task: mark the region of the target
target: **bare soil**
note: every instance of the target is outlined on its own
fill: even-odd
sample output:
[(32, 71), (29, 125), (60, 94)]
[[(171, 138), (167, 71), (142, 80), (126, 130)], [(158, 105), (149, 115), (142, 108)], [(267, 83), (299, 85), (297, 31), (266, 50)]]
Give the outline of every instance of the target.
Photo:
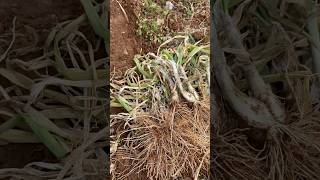
[[(143, 40), (136, 34), (136, 18), (134, 11), (138, 6), (139, 0), (111, 0), (110, 3), (110, 58), (110, 64), (111, 76), (121, 77), (126, 70), (130, 68), (134, 65), (133, 59), (134, 55), (144, 53), (150, 51), (151, 47), (145, 45)], [(123, 108), (111, 108), (111, 113), (114, 114), (121, 112), (123, 112)]]
[(135, 54), (146, 52), (149, 48), (145, 46), (141, 38), (137, 36), (136, 31), (135, 33), (136, 27), (136, 17), (133, 10), (138, 6), (138, 0), (110, 0), (110, 34), (111, 38), (110, 43), (110, 63), (111, 71), (114, 71), (115, 74), (121, 74), (134, 65), (133, 62), (133, 58)]
[[(69, 1), (61, 0), (30, 0), (26, 1), (16, 0), (0, 0), (0, 35), (7, 33), (11, 33), (12, 23), (13, 18), (16, 17), (16, 26), (17, 32), (26, 26), (32, 27), (36, 32), (39, 37), (38, 46), (42, 46), (51, 29), (58, 23), (67, 20), (77, 18), (83, 11), (79, 0), (67, 0)], [(9, 144), (0, 146), (0, 168), (20, 168), (31, 162), (37, 161), (48, 162), (53, 162), (57, 161), (44, 145), (40, 144)], [(20, 42), (17, 40), (14, 46), (29, 43), (31, 42)], [(33, 42), (33, 39), (29, 40)]]

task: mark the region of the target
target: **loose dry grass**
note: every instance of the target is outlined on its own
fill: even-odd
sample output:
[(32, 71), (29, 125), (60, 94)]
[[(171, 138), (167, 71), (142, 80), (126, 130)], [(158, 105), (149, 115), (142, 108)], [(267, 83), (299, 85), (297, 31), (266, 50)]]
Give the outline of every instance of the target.
[[(207, 177), (209, 164), (209, 131), (208, 127), (209, 121), (209, 108), (201, 106), (191, 108), (186, 104), (177, 104), (176, 107), (155, 112), (139, 113), (133, 120), (128, 120), (126, 128), (122, 131), (125, 135), (119, 137), (121, 141), (122, 147), (118, 147), (119, 153), (117, 151), (114, 155), (113, 162), (116, 168), (121, 168), (114, 171), (116, 179), (125, 179), (133, 173), (140, 172), (146, 172), (149, 178), (158, 179), (163, 179), (191, 176), (197, 178), (200, 174)], [(118, 117), (113, 117), (114, 121)], [(124, 150), (127, 154), (122, 154)]]

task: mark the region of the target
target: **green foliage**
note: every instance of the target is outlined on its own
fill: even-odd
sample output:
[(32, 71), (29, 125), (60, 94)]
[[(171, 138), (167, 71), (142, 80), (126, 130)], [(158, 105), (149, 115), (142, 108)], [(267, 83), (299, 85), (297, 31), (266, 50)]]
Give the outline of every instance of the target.
[(164, 22), (167, 15), (168, 15), (169, 11), (164, 8), (163, 8), (153, 0), (145, 0), (142, 4), (142, 9), (138, 16), (138, 27), (137, 31), (138, 35), (145, 37), (150, 43), (160, 43), (164, 41), (164, 39), (162, 35), (165, 30)]

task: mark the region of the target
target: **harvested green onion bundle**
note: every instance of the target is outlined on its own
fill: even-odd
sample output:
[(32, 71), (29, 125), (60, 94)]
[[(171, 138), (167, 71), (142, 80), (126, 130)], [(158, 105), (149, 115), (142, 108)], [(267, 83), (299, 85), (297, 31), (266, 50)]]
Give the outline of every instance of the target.
[[(137, 173), (141, 171), (150, 178), (161, 179), (184, 177), (208, 177), (209, 163), (210, 127), (209, 84), (210, 80), (209, 65), (209, 45), (199, 45), (191, 42), (190, 38), (183, 36), (177, 36), (167, 41), (160, 46), (157, 54), (150, 53), (144, 56), (136, 55), (134, 61), (136, 66), (126, 72), (124, 78), (119, 80), (111, 79), (111, 107), (122, 107), (128, 112), (116, 114), (111, 116), (111, 127), (113, 131), (111, 137), (113, 141), (111, 148), (112, 173), (115, 179), (124, 179), (132, 173)], [(172, 48), (167, 45), (174, 41), (180, 42), (179, 46)]]
[[(211, 40), (213, 57), (212, 61), (215, 78), (220, 89), (220, 94), (228, 107), (221, 103), (221, 108), (226, 108), (223, 116), (230, 112), (235, 113), (235, 116), (225, 117), (219, 122), (214, 122), (213, 151), (214, 158), (212, 172), (215, 179), (268, 179), (272, 180), (281, 179), (318, 179), (320, 168), (318, 157), (320, 153), (320, 142), (317, 134), (320, 128), (319, 109), (310, 100), (312, 96), (310, 92), (311, 78), (315, 76), (304, 59), (316, 59), (315, 45), (306, 43), (300, 44), (302, 41), (307, 42), (309, 35), (302, 31), (306, 19), (314, 19), (305, 15), (307, 9), (302, 5), (306, 2), (266, 1), (256, 4), (249, 0), (240, 2), (234, 8), (229, 1), (221, 0), (212, 4)], [(307, 28), (313, 37), (315, 31), (319, 32), (313, 21)], [(240, 88), (245, 81), (247, 88)], [(307, 53), (299, 54), (300, 48)], [(244, 8), (251, 9), (244, 12)]]
[[(57, 163), (37, 162), (32, 162), (21, 169), (15, 168), (0, 169), (0, 178), (16, 177), (26, 179), (62, 179), (73, 176), (86, 179), (90, 176), (96, 178), (106, 177), (104, 173), (107, 168), (107, 155), (103, 148), (106, 144), (101, 145), (98, 141), (107, 141), (107, 128), (105, 104), (107, 97), (105, 90), (107, 83), (107, 70), (104, 65), (108, 58), (102, 41), (108, 39), (107, 30), (98, 25), (94, 25), (95, 21), (100, 22), (100, 17), (96, 13), (106, 10), (101, 8), (106, 2), (93, 7), (90, 1), (83, 1), (86, 13), (73, 20), (62, 22), (52, 29), (42, 47), (37, 46), (38, 42), (34, 42), (32, 47), (23, 47), (16, 49), (10, 44), (8, 49), (2, 56), (0, 63), (0, 77), (3, 82), (0, 86), (0, 104), (5, 105), (0, 108), (0, 144), (19, 143), (43, 143), (56, 158)], [(13, 24), (13, 37), (15, 34), (15, 18)], [(30, 27), (35, 36), (37, 36), (36, 31)], [(101, 12), (104, 16), (107, 12)], [(33, 59), (34, 55), (40, 55)], [(100, 36), (96, 38), (95, 33)], [(94, 27), (92, 31), (90, 25)]]

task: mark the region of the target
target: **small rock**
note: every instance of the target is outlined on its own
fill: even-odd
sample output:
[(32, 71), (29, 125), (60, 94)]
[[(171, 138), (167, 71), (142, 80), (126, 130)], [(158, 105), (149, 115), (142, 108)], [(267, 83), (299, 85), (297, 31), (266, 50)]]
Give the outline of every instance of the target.
[(124, 49), (124, 54), (127, 55), (129, 54), (127, 50), (128, 49)]
[(169, 2), (171, 1), (166, 1), (166, 9), (172, 10), (174, 7), (173, 3)]
[(158, 18), (157, 21), (157, 25), (159, 26), (163, 24), (164, 24), (164, 19), (162, 19)]

